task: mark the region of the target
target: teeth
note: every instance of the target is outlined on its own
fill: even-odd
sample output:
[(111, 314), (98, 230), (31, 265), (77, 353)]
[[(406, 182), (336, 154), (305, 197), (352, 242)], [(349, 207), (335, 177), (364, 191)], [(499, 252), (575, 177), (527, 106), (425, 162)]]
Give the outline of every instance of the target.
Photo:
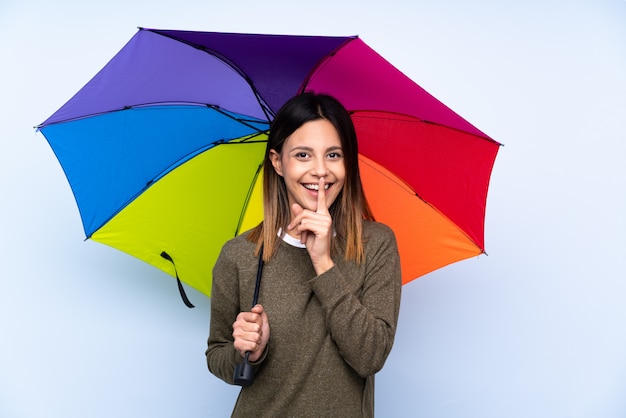
[[(303, 184), (304, 187), (310, 190), (319, 190), (319, 185), (317, 184)], [(330, 186), (330, 184), (325, 184), (325, 185), (324, 189), (327, 190)]]

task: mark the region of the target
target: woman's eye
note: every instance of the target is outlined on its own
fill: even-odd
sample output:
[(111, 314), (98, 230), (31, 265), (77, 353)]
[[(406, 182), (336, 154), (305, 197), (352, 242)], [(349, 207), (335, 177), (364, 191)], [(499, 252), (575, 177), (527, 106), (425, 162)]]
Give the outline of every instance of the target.
[(341, 158), (341, 154), (337, 152), (331, 152), (333, 153), (329, 153), (328, 156), (329, 158), (334, 159)]
[(308, 154), (304, 152), (299, 152), (294, 155), (298, 158), (307, 158), (308, 156)]

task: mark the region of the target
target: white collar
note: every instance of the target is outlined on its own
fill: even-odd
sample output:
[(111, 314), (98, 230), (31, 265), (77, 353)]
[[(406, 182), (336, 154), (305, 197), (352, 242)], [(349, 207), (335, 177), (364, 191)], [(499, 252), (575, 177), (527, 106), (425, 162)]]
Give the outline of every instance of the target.
[(302, 242), (298, 239), (293, 237), (286, 233), (283, 233), (282, 228), (278, 230), (278, 236), (286, 243), (294, 247), (301, 248), (306, 248), (305, 244), (301, 243)]

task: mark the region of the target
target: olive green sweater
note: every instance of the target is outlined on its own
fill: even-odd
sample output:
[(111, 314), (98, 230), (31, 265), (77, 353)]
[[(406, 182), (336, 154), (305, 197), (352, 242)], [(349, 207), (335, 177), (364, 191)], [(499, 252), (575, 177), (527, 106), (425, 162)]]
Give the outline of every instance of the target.
[[(374, 413), (374, 374), (382, 368), (393, 344), (400, 304), (401, 284), (400, 264), (395, 237), (389, 227), (379, 223), (364, 221), (365, 262), (359, 265), (345, 261), (342, 253), (334, 257), (335, 267), (317, 277), (306, 249), (295, 247), (281, 241), (277, 255), (265, 265), (260, 287), (259, 300), (268, 315), (270, 330), (270, 340), (263, 356), (256, 364), (256, 378), (254, 384), (241, 390), (233, 412), (234, 417), (372, 417)], [(232, 385), (234, 366), (242, 361), (242, 356), (233, 348), (232, 325), (240, 311), (251, 310), (258, 260), (253, 253), (255, 245), (247, 241), (244, 234), (225, 244), (213, 270), (210, 334), (206, 354), (209, 371)]]

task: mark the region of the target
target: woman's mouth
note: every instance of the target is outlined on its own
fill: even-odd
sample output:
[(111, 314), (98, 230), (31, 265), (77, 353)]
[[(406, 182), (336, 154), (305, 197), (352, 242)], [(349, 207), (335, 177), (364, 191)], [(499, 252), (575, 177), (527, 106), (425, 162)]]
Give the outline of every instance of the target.
[[(319, 184), (317, 183), (306, 183), (301, 185), (305, 188), (312, 191), (319, 191)], [(332, 183), (326, 183), (324, 186), (324, 190), (328, 190)]]

